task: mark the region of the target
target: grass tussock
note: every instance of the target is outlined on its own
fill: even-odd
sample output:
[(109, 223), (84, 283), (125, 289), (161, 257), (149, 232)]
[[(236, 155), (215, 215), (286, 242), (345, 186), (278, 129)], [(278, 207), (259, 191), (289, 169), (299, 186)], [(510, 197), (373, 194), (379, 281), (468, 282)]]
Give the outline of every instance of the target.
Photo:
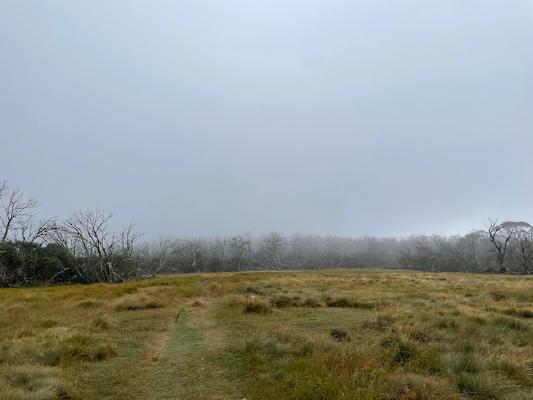
[(119, 300), (115, 307), (116, 311), (127, 311), (125, 310), (133, 311), (140, 310), (153, 309), (163, 307), (163, 303), (158, 299), (152, 296), (145, 294), (140, 293), (138, 294), (128, 295)]
[(330, 335), (333, 339), (334, 340), (338, 342), (350, 342), (351, 338), (349, 334), (345, 329), (341, 328), (332, 328), (330, 331)]
[(301, 296), (278, 295), (271, 298), (271, 305), (276, 308), (302, 307), (312, 308), (316, 308), (323, 307), (323, 303), (319, 300), (315, 298), (311, 297), (302, 298)]
[(361, 301), (354, 299), (346, 297), (327, 297), (325, 300), (327, 306), (330, 307), (348, 308), (367, 309), (367, 310), (372, 309), (376, 307), (375, 303)]
[(104, 331), (108, 330), (111, 328), (111, 324), (108, 319), (105, 318), (101, 316), (94, 318), (91, 323), (91, 326), (97, 330)]
[(104, 302), (100, 300), (92, 299), (88, 299), (86, 300), (81, 301), (78, 303), (78, 307), (85, 309), (95, 308), (102, 307), (104, 304)]
[(533, 318), (533, 311), (529, 309), (518, 309), (510, 308), (512, 309), (507, 309), (502, 312), (505, 314), (514, 317), (529, 319), (529, 318)]
[(272, 312), (272, 307), (266, 302), (262, 300), (255, 298), (249, 298), (244, 301), (244, 312), (250, 314), (268, 314)]
[(0, 392), (2, 400), (74, 400), (74, 398), (69, 392), (69, 390), (59, 377), (57, 371), (51, 367), (29, 366), (12, 366), (10, 367), (4, 367), (0, 369)]
[(476, 399), (485, 400), (504, 400), (508, 398), (516, 392), (516, 385), (515, 385), (496, 376), (484, 373), (482, 374), (463, 373), (455, 376), (455, 383), (457, 388), (460, 392)]

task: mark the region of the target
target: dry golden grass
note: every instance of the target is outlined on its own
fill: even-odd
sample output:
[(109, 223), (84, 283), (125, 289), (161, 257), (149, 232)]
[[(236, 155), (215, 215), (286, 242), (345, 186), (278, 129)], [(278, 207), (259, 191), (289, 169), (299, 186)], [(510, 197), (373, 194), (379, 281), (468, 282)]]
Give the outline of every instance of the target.
[(234, 399), (392, 399), (414, 400), (435, 399), (533, 400), (533, 279), (526, 277), (368, 270), (317, 270), (313, 271), (209, 274), (157, 278), (114, 285), (96, 285), (0, 290), (0, 399), (18, 400), (91, 399)]

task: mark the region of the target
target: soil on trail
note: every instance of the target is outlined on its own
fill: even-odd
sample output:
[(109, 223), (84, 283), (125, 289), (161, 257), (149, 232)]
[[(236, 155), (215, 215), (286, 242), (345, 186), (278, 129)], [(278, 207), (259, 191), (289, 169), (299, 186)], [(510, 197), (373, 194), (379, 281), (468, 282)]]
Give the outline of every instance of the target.
[(242, 399), (235, 391), (235, 385), (230, 383), (220, 355), (223, 350), (225, 336), (221, 330), (213, 329), (208, 321), (209, 309), (212, 305), (208, 304), (201, 307), (197, 307), (186, 305), (181, 308), (174, 327), (164, 341), (159, 354), (154, 354), (153, 358), (154, 366), (148, 378), (146, 397), (154, 400), (221, 399)]

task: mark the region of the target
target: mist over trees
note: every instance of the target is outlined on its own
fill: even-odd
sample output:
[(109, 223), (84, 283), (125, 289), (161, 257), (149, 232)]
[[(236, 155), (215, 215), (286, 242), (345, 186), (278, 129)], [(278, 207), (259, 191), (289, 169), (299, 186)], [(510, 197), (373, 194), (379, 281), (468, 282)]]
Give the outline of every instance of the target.
[(297, 234), (285, 236), (277, 231), (256, 237), (248, 234), (239, 234), (227, 237), (197, 238), (174, 238), (162, 235), (157, 240), (145, 241), (133, 225), (129, 224), (117, 231), (112, 229), (112, 214), (102, 208), (81, 210), (62, 220), (55, 217), (40, 219), (37, 213), (39, 202), (19, 189), (11, 187), (6, 181), (0, 181), (0, 286), (10, 286), (65, 283), (116, 282), (139, 277), (178, 273), (235, 271), (269, 269), (285, 269), (399, 267), (427, 271), (490, 272), (528, 274), (533, 272), (533, 227), (527, 222), (499, 222), (489, 219), (486, 229), (455, 236), (413, 236), (399, 239), (366, 237), (354, 238)]

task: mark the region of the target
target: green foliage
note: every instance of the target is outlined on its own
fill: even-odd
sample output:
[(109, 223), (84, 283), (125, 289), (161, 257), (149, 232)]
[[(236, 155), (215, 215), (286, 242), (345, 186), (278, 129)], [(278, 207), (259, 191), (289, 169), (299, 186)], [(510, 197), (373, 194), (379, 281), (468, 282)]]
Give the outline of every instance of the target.
[(0, 273), (3, 278), (0, 282), (0, 285), (6, 286), (29, 285), (39, 283), (61, 283), (76, 281), (75, 268), (78, 261), (67, 248), (57, 244), (40, 245), (35, 243), (17, 242), (6, 242), (0, 244)]

